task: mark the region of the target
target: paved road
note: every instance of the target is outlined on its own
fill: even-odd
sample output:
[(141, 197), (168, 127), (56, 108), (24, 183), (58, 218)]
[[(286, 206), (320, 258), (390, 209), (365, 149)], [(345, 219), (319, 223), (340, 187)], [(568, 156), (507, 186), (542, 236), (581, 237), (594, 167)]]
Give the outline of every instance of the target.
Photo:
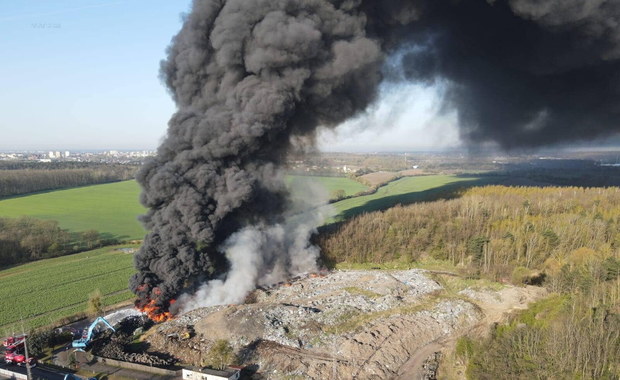
[[(64, 380), (64, 373), (62, 374), (38, 364), (37, 366), (32, 369), (33, 380)], [(4, 363), (0, 365), (0, 368), (19, 373), (26, 374), (27, 371), (25, 367), (21, 367), (16, 365), (8, 365)]]

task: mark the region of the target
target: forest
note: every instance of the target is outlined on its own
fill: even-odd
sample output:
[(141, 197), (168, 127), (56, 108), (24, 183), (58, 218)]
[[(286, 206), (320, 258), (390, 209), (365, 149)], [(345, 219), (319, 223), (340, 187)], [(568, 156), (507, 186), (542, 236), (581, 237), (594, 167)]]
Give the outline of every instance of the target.
[(117, 164), (96, 164), (64, 163), (60, 164), (50, 163), (30, 164), (16, 162), (18, 163), (1, 163), (0, 168), (0, 198), (50, 190), (127, 180), (133, 178), (138, 166)]
[(345, 262), (354, 263), (416, 262), (430, 258), (444, 261), (467, 277), (484, 278), (518, 285), (533, 284), (546, 287), (553, 296), (534, 305), (526, 312), (516, 315), (510, 323), (496, 327), (487, 338), (463, 337), (457, 346), (458, 359), (466, 363), (469, 379), (574, 379), (617, 379), (620, 369), (620, 188), (540, 187), (519, 187), (489, 186), (464, 190), (457, 199), (422, 203), (362, 215), (342, 224), (318, 239), (325, 262), (333, 264)]
[(0, 267), (5, 267), (16, 264), (47, 258), (61, 256), (112, 244), (116, 242), (113, 238), (107, 237), (94, 230), (89, 230), (81, 232), (70, 232), (60, 228), (57, 221), (41, 220), (29, 217), (15, 218), (0, 218)]

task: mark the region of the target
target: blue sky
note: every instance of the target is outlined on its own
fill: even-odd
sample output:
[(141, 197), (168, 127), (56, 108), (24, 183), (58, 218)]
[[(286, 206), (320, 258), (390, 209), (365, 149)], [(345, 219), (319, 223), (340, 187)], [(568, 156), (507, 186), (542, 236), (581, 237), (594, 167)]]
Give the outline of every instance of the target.
[[(191, 0), (0, 0), (0, 89), (0, 150), (33, 150), (154, 149), (165, 134), (167, 123), (175, 108), (171, 99), (158, 77), (159, 63), (165, 56), (165, 49), (181, 26), (181, 14), (189, 10)], [(424, 149), (458, 145), (458, 137), (453, 116), (434, 117), (437, 97), (434, 90), (410, 84), (381, 87), (381, 100), (364, 114), (346, 123), (334, 132), (322, 133), (318, 140), (321, 149), (332, 151), (374, 151)]]
[(0, 150), (48, 149), (134, 149), (155, 148), (164, 134), (167, 122), (174, 110), (174, 104), (158, 78), (159, 64), (172, 37), (181, 27), (180, 14), (189, 10), (190, 0), (132, 0), (116, 1), (94, 0), (0, 0), (0, 73), (0, 132)]

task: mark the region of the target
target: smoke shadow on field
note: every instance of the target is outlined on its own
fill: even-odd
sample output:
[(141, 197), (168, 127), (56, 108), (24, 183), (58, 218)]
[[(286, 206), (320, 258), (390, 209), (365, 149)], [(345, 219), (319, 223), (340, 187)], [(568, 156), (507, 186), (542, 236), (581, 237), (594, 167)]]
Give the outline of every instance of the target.
[(501, 181), (504, 177), (486, 177), (482, 178), (468, 175), (462, 175), (458, 177), (464, 178), (471, 177), (465, 180), (436, 187), (431, 189), (420, 191), (416, 191), (400, 194), (387, 196), (377, 199), (370, 200), (363, 204), (343, 211), (336, 216), (336, 220), (324, 227), (334, 224), (339, 224), (348, 220), (355, 216), (366, 213), (385, 210), (398, 205), (407, 205), (419, 202), (425, 202), (434, 201), (442, 199), (453, 199), (459, 197), (465, 188), (495, 184)]

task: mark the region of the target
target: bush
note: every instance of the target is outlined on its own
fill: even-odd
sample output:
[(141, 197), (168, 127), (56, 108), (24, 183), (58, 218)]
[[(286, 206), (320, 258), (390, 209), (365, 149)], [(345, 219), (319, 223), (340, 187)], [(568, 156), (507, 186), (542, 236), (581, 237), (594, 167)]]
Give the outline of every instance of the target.
[(207, 358), (207, 365), (213, 368), (218, 369), (223, 369), (227, 367), (231, 362), (234, 358), (233, 349), (228, 340), (222, 339), (216, 341), (209, 351)]
[(455, 352), (457, 359), (467, 362), (474, 352), (475, 347), (474, 346), (474, 341), (466, 336), (458, 338), (456, 343)]
[(516, 285), (523, 285), (527, 282), (530, 277), (530, 270), (524, 267), (520, 266), (517, 267), (513, 269), (511, 276), (511, 282)]

